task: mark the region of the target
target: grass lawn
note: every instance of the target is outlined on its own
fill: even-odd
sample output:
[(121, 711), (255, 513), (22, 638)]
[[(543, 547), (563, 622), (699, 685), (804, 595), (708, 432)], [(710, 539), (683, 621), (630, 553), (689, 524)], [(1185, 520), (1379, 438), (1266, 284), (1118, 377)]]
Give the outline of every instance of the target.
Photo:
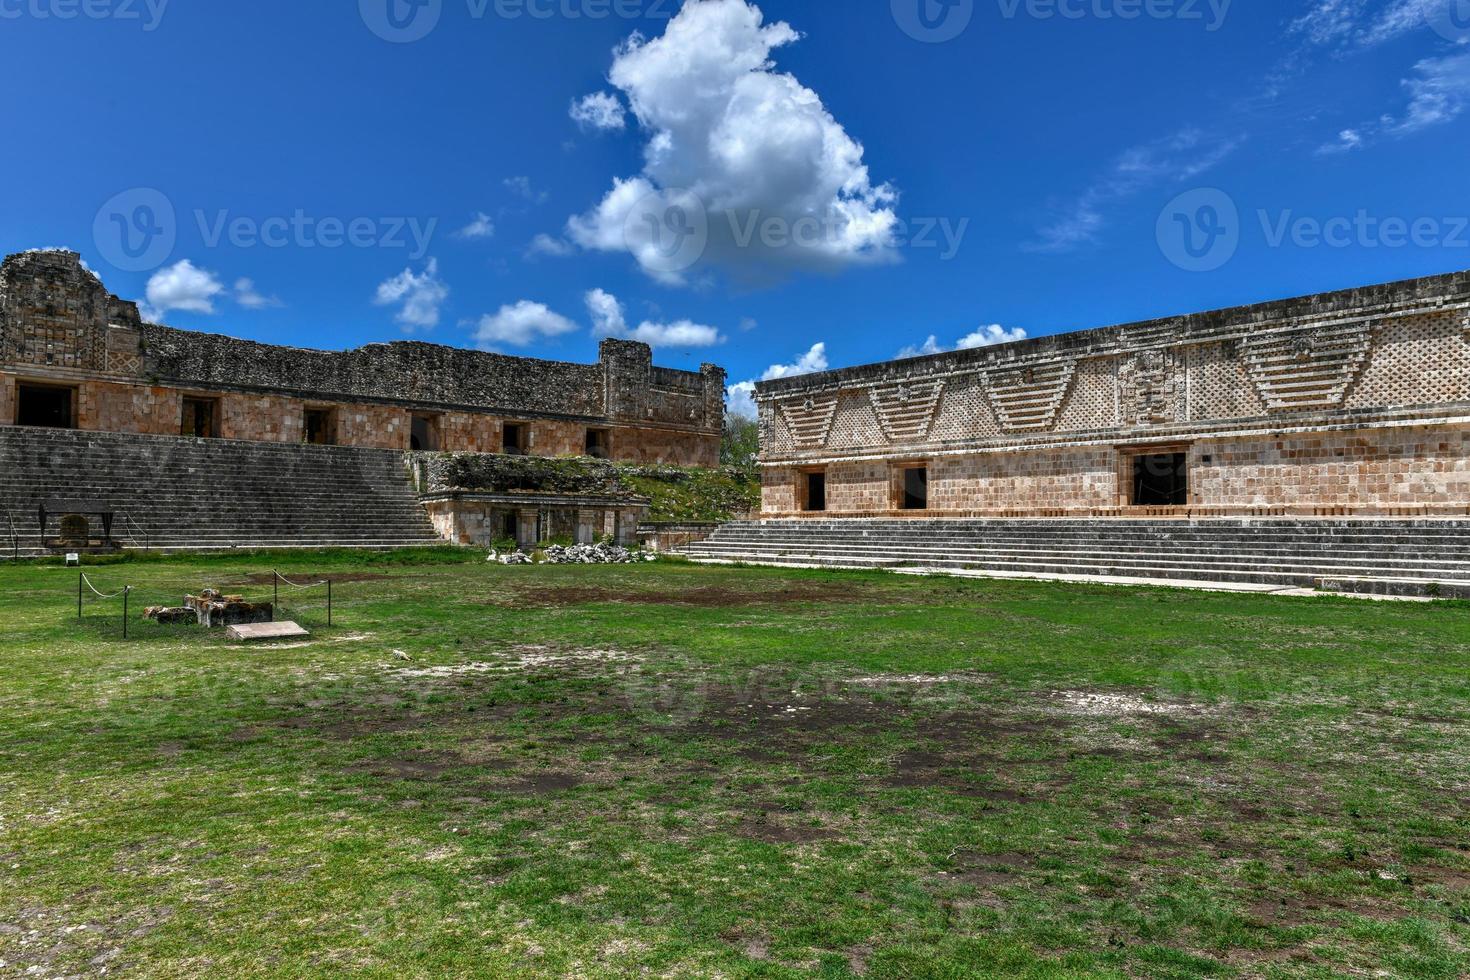
[(256, 574), (336, 575), (336, 626), (328, 628), (314, 592), (289, 612), (315, 631), (312, 641), (241, 650), (197, 629), (138, 622), (122, 641), (115, 604), (92, 603), (76, 623), (76, 573), (59, 567), (0, 567), (0, 975), (255, 976), (1127, 977), (1294, 976), (1463, 977), (1470, 967), (1470, 604), (1383, 603), (684, 565), (507, 568), (436, 552), (415, 556), (245, 556), (120, 564), (89, 570), (98, 587), (137, 586), (134, 609), (207, 586), (268, 597)]

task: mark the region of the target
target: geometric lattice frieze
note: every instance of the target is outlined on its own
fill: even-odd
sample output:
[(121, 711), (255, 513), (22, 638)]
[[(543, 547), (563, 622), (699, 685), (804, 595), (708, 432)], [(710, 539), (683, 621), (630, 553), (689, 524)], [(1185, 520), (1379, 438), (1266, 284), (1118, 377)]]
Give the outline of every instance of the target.
[(1268, 409), (1273, 411), (1341, 407), (1347, 393), (1367, 362), (1372, 342), (1372, 324), (1366, 321), (1330, 324), (1303, 330), (1254, 336), (1244, 342), (1242, 350), (1248, 371)]
[(1076, 361), (1069, 361), (1050, 365), (992, 371), (988, 377), (987, 391), (995, 414), (1002, 427), (1008, 431), (1044, 431), (1053, 426), (1076, 370)]
[(798, 448), (815, 448), (823, 446), (828, 439), (836, 413), (839, 397), (836, 393), (783, 403), (780, 408), (794, 442)]
[(943, 381), (925, 381), (870, 389), (870, 395), (881, 429), (890, 442), (919, 441), (927, 438), (933, 425), (945, 386)]

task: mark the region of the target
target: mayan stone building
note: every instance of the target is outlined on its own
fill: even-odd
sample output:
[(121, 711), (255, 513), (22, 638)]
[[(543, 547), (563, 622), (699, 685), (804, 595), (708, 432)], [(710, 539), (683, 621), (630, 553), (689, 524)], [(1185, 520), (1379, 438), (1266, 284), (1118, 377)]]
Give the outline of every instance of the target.
[(1470, 273), (1454, 274), (766, 382), (757, 387), (764, 465), (763, 512), (766, 517), (1366, 517), (1466, 517), (1470, 506)]
[[(136, 305), (113, 296), (73, 251), (43, 250), (8, 256), (0, 266), (0, 458), (7, 464), (0, 485), (0, 533), (47, 540), (45, 510), (111, 512), (142, 541), (171, 547), (360, 544), (391, 546), (437, 536), (464, 544), (610, 536), (630, 542), (647, 504), (602, 494), (540, 495), (520, 487), (449, 487), (424, 477), (423, 454), (458, 453), (545, 457), (587, 457), (629, 463), (718, 466), (724, 416), (725, 373), (711, 364), (694, 373), (655, 366), (648, 345), (613, 339), (603, 341), (598, 364), (550, 362), (414, 342), (379, 344), (338, 352), (272, 346), (143, 322)], [(216, 514), (212, 526), (189, 517), (208, 510)], [(40, 529), (28, 529), (40, 509)]]
[(38, 251), (9, 256), (0, 267), (0, 422), (98, 431), (388, 449), (571, 455), (689, 465), (717, 465), (723, 416), (724, 371), (710, 364), (695, 373), (655, 367), (646, 344), (605, 340), (598, 365), (542, 361), (414, 342), (377, 344), (341, 353), (272, 346), (142, 322), (135, 304), (113, 297), (72, 251)]

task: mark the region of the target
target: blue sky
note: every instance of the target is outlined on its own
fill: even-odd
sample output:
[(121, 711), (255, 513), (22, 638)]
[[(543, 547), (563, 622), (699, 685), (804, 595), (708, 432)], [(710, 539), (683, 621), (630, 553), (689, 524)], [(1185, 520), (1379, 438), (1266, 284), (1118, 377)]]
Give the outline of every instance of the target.
[(664, 365), (724, 364), (732, 382), (1295, 295), (1470, 267), (1466, 106), (1470, 104), (1470, 0), (855, 0), (851, 2), (619, 0), (259, 0), (245, 5), (173, 0), (0, 0), (0, 77), (7, 88), (0, 249), (73, 246), (116, 294), (145, 301), (162, 322), (274, 342), (332, 348), (408, 337), (545, 357), (590, 361), (600, 335), (646, 338)]

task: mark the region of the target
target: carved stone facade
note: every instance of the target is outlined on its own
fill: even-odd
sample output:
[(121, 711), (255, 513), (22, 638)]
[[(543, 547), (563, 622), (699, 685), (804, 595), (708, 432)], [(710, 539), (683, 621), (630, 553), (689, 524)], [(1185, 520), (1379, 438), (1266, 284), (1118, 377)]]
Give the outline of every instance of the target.
[(646, 344), (607, 339), (595, 365), (542, 361), (420, 343), (379, 344), (338, 352), (279, 347), (144, 323), (134, 305), (111, 295), (73, 252), (47, 250), (9, 256), (0, 267), (0, 425), (24, 421), (55, 394), (71, 419), (48, 419), (82, 429), (156, 435), (198, 434), (249, 441), (298, 442), (309, 439), (367, 448), (502, 452), (509, 446), (539, 456), (582, 455), (590, 449), (617, 460), (717, 466), (723, 424), (725, 373), (712, 364), (695, 373), (656, 367)]
[(1470, 272), (1340, 292), (766, 382), (756, 387), (763, 436), (764, 512), (770, 516), (810, 514), (813, 499), (825, 504), (822, 513), (847, 516), (1304, 515), (1464, 516), (1470, 512)]

